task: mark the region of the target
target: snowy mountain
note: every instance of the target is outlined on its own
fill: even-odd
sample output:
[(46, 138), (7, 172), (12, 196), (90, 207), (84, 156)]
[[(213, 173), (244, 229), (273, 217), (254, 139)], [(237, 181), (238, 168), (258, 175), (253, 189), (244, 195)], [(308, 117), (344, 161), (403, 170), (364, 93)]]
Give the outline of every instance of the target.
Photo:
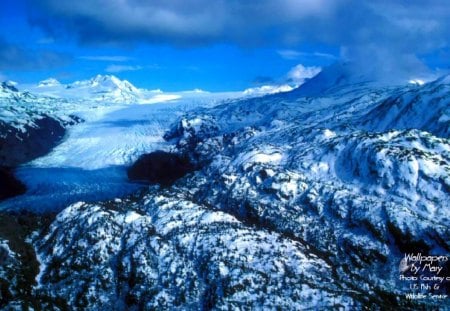
[[(45, 140), (51, 141), (51, 136), (54, 134), (60, 138), (63, 134), (65, 127), (72, 125), (81, 121), (81, 119), (75, 115), (75, 111), (83, 111), (77, 104), (66, 100), (32, 94), (26, 91), (24, 92), (18, 89), (15, 84), (4, 82), (0, 85), (0, 152), (1, 158), (0, 165), (9, 165), (13, 163), (17, 163), (17, 158), (27, 159), (27, 162), (36, 156), (28, 156), (29, 153), (34, 153), (33, 149), (40, 149), (37, 145), (31, 146), (33, 141), (39, 144), (45, 144)], [(44, 147), (45, 153), (49, 151)], [(36, 154), (42, 155), (43, 151)], [(29, 146), (25, 141), (31, 143)], [(27, 151), (24, 153), (24, 146)], [(43, 135), (44, 132), (49, 135)]]
[[(192, 91), (170, 92), (164, 92), (159, 89), (154, 90), (142, 89), (137, 88), (127, 80), (122, 80), (112, 75), (98, 75), (87, 80), (76, 81), (68, 84), (63, 84), (53, 78), (46, 79), (36, 84), (19, 85), (22, 89), (37, 96), (55, 98), (87, 105), (98, 104), (102, 106), (140, 104), (151, 104), (171, 101), (183, 98), (187, 98), (204, 101), (204, 97), (215, 100), (218, 98), (224, 99), (229, 98), (235, 98), (245, 96), (253, 97), (275, 92), (273, 89), (262, 89), (257, 92), (233, 92), (211, 93), (196, 89)], [(286, 91), (285, 86), (281, 90)]]
[[(0, 267), (0, 282), (12, 298), (4, 306), (21, 305), (27, 297), (40, 307), (81, 310), (128, 309), (284, 309), (403, 310), (447, 307), (450, 283), (431, 278), (422, 282), (444, 298), (431, 298), (426, 288), (417, 289), (427, 297), (420, 300), (406, 299), (412, 284), (399, 278), (408, 268), (400, 270), (399, 265), (407, 253), (450, 257), (450, 85), (448, 77), (421, 85), (386, 85), (367, 80), (339, 65), (324, 71), (293, 91), (257, 97), (198, 104), (193, 98), (174, 101), (174, 105), (135, 105), (103, 115), (70, 128), (68, 138), (48, 154), (30, 163), (32, 170), (18, 170), (24, 181), (35, 180), (50, 168), (78, 169), (56, 183), (41, 183), (29, 194), (4, 203), (3, 207), (41, 201), (37, 195), (47, 187), (53, 202), (66, 200), (68, 192), (79, 201), (59, 210), (56, 217), (44, 213), (29, 225), (28, 237), (37, 257), (30, 266), (40, 265), (35, 284), (27, 283), (26, 294), (19, 292), (29, 272), (23, 272), (20, 249), (13, 249), (4, 234), (0, 236), (6, 264)], [(85, 189), (102, 193), (113, 187), (125, 189), (131, 184), (121, 175), (142, 154), (158, 155), (141, 160), (144, 169), (162, 163), (177, 171), (177, 158), (189, 161), (190, 171), (170, 185), (148, 170), (142, 170), (154, 183), (125, 196), (96, 201)], [(109, 89), (113, 80), (100, 78), (73, 87)], [(446, 262), (436, 264), (446, 276), (450, 269)], [(7, 283), (6, 279), (13, 276), (16, 281)]]
[(421, 129), (440, 137), (448, 138), (450, 135), (450, 106), (449, 108), (450, 96), (449, 90), (450, 86), (450, 79), (448, 75), (437, 80), (419, 87), (413, 87), (409, 90), (405, 92), (391, 96), (372, 109), (372, 110), (362, 121), (367, 129), (373, 131), (385, 131), (389, 129)]
[(327, 92), (331, 93), (344, 87), (351, 86), (353, 90), (357, 85), (367, 83), (373, 81), (370, 77), (359, 72), (353, 67), (351, 63), (343, 63), (339, 62), (327, 67), (322, 70), (314, 77), (307, 80), (294, 92), (295, 96), (320, 96), (326, 94)]
[(44, 95), (69, 99), (88, 100), (92, 101), (116, 103), (138, 103), (142, 98), (141, 92), (129, 82), (125, 80), (121, 80), (113, 75), (98, 75), (88, 80), (78, 81), (65, 85), (53, 78), (50, 78), (40, 82), (35, 86), (30, 87), (30, 91)]
[(38, 83), (37, 87), (42, 88), (47, 87), (51, 87), (60, 86), (61, 84), (59, 81), (53, 78), (48, 78), (48, 79), (41, 81)]

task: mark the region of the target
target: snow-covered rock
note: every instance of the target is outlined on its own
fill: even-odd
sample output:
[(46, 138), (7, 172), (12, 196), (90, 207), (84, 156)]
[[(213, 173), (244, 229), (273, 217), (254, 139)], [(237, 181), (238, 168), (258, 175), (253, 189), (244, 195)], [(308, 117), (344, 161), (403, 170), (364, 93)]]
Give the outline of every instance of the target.
[(385, 131), (389, 129), (419, 129), (430, 132), (437, 136), (446, 138), (450, 138), (450, 79), (446, 76), (418, 87), (415, 87), (400, 93), (389, 97), (375, 106), (372, 110), (362, 121), (366, 129), (373, 131)]
[(143, 204), (134, 204), (128, 200), (94, 205), (79, 203), (71, 206), (60, 214), (50, 228), (49, 233), (36, 244), (43, 268), (39, 276), (38, 293), (51, 299), (65, 301), (74, 309), (125, 309), (129, 308), (154, 309), (187, 309), (267, 308), (271, 309), (279, 307), (289, 309), (342, 306), (356, 308), (361, 305), (353, 298), (349, 288), (343, 288), (333, 280), (333, 270), (327, 261), (319, 258), (315, 252), (303, 244), (275, 232), (253, 228), (240, 222), (232, 216), (219, 211), (212, 211), (185, 198), (182, 193), (152, 193), (142, 199)]

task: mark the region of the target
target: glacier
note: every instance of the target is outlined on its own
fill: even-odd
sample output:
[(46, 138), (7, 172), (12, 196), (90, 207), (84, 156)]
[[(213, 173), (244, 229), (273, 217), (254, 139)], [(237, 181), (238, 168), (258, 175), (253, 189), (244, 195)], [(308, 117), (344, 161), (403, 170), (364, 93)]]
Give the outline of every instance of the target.
[[(27, 136), (34, 131), (28, 129), (39, 129), (41, 121), (47, 116), (51, 116), (56, 124), (61, 124), (59, 130), (67, 130), (61, 140), (49, 153), (42, 156), (33, 152), (35, 159), (28, 157), (25, 162), (16, 172), (17, 177), (24, 182), (29, 190), (27, 195), (13, 198), (0, 204), (0, 210), (27, 210), (37, 212), (59, 211), (69, 204), (82, 200), (97, 201), (130, 194), (142, 186), (128, 182), (126, 168), (142, 154), (153, 150), (171, 148), (162, 137), (166, 128), (186, 111), (195, 107), (211, 105), (227, 98), (233, 98), (241, 95), (237, 93), (210, 93), (197, 90), (181, 92), (174, 94), (165, 94), (161, 91), (150, 91), (138, 89), (125, 80), (120, 80), (116, 77), (98, 75), (92, 79), (64, 85), (53, 79), (41, 81), (37, 86), (24, 86), (33, 92), (14, 89), (5, 84), (2, 93), (0, 120)], [(16, 150), (6, 145), (2, 152), (20, 155), (28, 151)], [(26, 145), (14, 141), (10, 146)], [(123, 90), (128, 92), (128, 96), (123, 96)], [(100, 92), (102, 97), (97, 97)]]

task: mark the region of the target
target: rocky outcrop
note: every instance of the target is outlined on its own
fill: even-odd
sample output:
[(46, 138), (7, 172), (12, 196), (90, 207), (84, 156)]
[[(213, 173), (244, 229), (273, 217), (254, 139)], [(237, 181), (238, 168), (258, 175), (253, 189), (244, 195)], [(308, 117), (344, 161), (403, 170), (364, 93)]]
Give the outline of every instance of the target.
[(18, 195), (25, 193), (26, 189), (25, 185), (23, 183), (16, 179), (13, 173), (10, 168), (0, 166), (0, 200), (1, 200)]
[(18, 310), (23, 309), (27, 310), (32, 309), (37, 310), (52, 309), (57, 303), (46, 307), (45, 296), (37, 300), (33, 293), (33, 287), (36, 283), (36, 276), (39, 272), (39, 263), (37, 260), (35, 250), (29, 240), (30, 235), (40, 228), (45, 227), (53, 220), (54, 215), (39, 216), (28, 213), (6, 213), (0, 212), (0, 310)]
[(63, 121), (44, 115), (42, 116), (35, 116), (36, 119), (32, 123), (20, 126), (0, 120), (0, 175), (1, 179), (0, 200), (21, 194), (26, 191), (25, 185), (14, 177), (14, 167), (27, 162), (44, 155), (51, 151), (61, 140), (65, 133), (67, 126), (75, 124), (83, 120), (75, 116), (70, 116), (67, 120)]
[(47, 153), (59, 143), (65, 134), (65, 127), (71, 124), (77, 123), (81, 120), (73, 116), (72, 122), (64, 122), (45, 115), (35, 120), (33, 124), (17, 127), (12, 124), (0, 120), (0, 165), (13, 167), (32, 160)]
[(147, 182), (151, 184), (159, 184), (163, 186), (168, 186), (177, 180), (193, 170), (194, 167), (190, 163), (188, 159), (178, 154), (161, 151), (156, 151), (151, 153), (143, 155), (128, 169), (127, 173), (130, 180)]

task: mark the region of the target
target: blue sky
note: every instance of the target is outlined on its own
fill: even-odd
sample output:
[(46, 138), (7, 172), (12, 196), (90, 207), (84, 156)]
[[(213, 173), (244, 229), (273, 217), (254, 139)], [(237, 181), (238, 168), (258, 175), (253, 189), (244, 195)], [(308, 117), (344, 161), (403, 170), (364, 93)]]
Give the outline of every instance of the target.
[(152, 0), (85, 0), (71, 1), (49, 0), (3, 0), (0, 15), (0, 78), (29, 83), (52, 77), (64, 82), (90, 78), (97, 74), (113, 74), (130, 81), (139, 87), (174, 91), (198, 88), (211, 91), (241, 90), (258, 85), (284, 83), (289, 79), (289, 72), (297, 65), (322, 67), (339, 60), (354, 61), (363, 71), (370, 67), (388, 76), (397, 75), (412, 76), (447, 72), (449, 68), (450, 10), (445, 0), (420, 1), (290, 0), (239, 1), (235, 0)]

